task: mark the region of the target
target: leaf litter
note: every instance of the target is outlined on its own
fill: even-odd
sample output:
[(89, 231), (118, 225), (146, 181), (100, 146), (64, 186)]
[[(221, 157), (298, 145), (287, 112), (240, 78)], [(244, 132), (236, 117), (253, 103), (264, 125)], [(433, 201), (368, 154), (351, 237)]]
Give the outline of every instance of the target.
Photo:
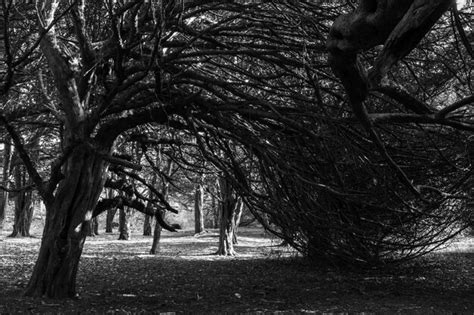
[(236, 257), (223, 257), (215, 255), (218, 240), (216, 230), (194, 238), (192, 232), (164, 233), (158, 255), (147, 255), (152, 241), (151, 237), (135, 236), (129, 241), (117, 241), (117, 234), (104, 234), (87, 240), (81, 260), (77, 283), (79, 299), (57, 300), (26, 298), (22, 294), (32, 270), (40, 244), (39, 238), (5, 239), (0, 243), (0, 313), (46, 313), (66, 312), (119, 314), (136, 313), (196, 312), (203, 313), (238, 312), (242, 313), (281, 312), (290, 314), (323, 312), (330, 313), (376, 313), (443, 314), (449, 312), (474, 313), (474, 243), (470, 237), (452, 248), (387, 271), (350, 271), (315, 267), (289, 248), (277, 246), (280, 242), (256, 229), (242, 229)]

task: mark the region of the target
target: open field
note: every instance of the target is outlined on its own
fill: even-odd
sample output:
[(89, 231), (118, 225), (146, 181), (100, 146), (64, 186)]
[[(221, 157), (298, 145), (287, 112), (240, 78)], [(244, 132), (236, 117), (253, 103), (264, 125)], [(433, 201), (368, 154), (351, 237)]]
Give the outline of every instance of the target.
[(195, 238), (190, 232), (164, 233), (159, 255), (147, 255), (151, 242), (151, 237), (136, 236), (130, 241), (116, 241), (117, 234), (101, 235), (87, 240), (79, 271), (78, 282), (79, 297), (75, 300), (61, 301), (25, 298), (21, 295), (32, 269), (40, 242), (40, 238), (14, 239), (4, 239), (0, 244), (0, 313), (26, 312), (31, 313), (54, 312), (114, 312), (118, 313), (135, 312), (255, 312), (259, 311), (314, 312), (382, 312), (387, 315), (399, 312), (410, 314), (443, 314), (451, 312), (474, 314), (474, 239), (467, 238), (445, 250), (408, 265), (383, 272), (375, 271), (353, 272), (315, 268), (285, 247), (278, 247), (278, 242), (256, 229), (243, 229), (237, 250), (239, 255), (233, 258), (212, 255), (217, 248), (217, 233), (213, 231)]

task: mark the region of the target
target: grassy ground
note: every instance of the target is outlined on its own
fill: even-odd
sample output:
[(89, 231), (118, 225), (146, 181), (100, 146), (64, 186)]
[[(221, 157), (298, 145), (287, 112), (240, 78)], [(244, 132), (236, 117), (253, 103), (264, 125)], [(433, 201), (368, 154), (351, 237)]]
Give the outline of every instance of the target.
[(39, 238), (17, 239), (4, 239), (0, 244), (0, 313), (12, 313), (75, 312), (92, 313), (197, 312), (202, 313), (276, 311), (285, 311), (289, 313), (340, 312), (398, 314), (437, 314), (456, 313), (474, 314), (474, 239), (466, 239), (444, 251), (405, 266), (383, 272), (350, 272), (342, 270), (324, 270), (315, 268), (286, 248), (277, 247), (278, 242), (263, 234), (260, 230), (246, 229), (242, 233), (235, 258), (221, 257), (212, 255), (217, 249), (217, 234), (213, 232), (197, 237), (188, 232), (164, 234), (159, 255), (147, 255), (152, 238), (135, 235), (132, 241), (116, 241), (117, 235), (103, 235), (87, 240), (77, 280), (80, 297), (76, 300), (61, 301), (25, 298), (21, 295), (33, 267), (40, 242)]

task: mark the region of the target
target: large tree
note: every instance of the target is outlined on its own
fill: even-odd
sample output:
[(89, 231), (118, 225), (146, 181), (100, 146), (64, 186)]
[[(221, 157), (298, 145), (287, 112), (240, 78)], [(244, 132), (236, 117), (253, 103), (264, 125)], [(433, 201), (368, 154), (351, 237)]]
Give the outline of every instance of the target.
[[(234, 132), (245, 132), (249, 129), (242, 121), (255, 121), (262, 129), (264, 125), (273, 126), (275, 120), (287, 120), (277, 112), (294, 109), (287, 100), (294, 91), (286, 91), (287, 77), (297, 76), (291, 68), (303, 64), (295, 59), (295, 51), (311, 49), (312, 43), (302, 41), (287, 34), (285, 28), (275, 28), (268, 10), (279, 13), (271, 2), (171, 1), (163, 2), (143, 1), (116, 2), (100, 1), (96, 2), (47, 0), (36, 6), (26, 7), (39, 18), (32, 26), (48, 69), (39, 75), (44, 96), (50, 96), (40, 105), (55, 124), (49, 136), (55, 147), (58, 157), (47, 174), (38, 170), (24, 143), (20, 126), (25, 122), (10, 115), (2, 115), (2, 122), (9, 134), (38, 192), (45, 204), (47, 213), (41, 248), (26, 293), (33, 296), (70, 297), (76, 295), (75, 282), (80, 257), (91, 218), (111, 206), (131, 206), (146, 213), (144, 203), (134, 199), (136, 192), (109, 200), (99, 200), (104, 185), (124, 189), (133, 189), (133, 185), (107, 180), (109, 168), (122, 173), (128, 168), (139, 168), (125, 158), (114, 156), (116, 140), (121, 135), (141, 125), (156, 124), (201, 135), (209, 134), (232, 138)], [(162, 198), (158, 203), (164, 208), (170, 207)], [(247, 139), (243, 133), (237, 136), (241, 142)], [(160, 216), (158, 206), (150, 214)], [(30, 115), (38, 115), (31, 112), (33, 106), (27, 106)]]
[[(204, 157), (226, 173), (228, 182), (252, 211), (272, 216), (282, 229), (276, 232), (289, 231), (291, 244), (305, 252), (322, 252), (326, 257), (341, 256), (356, 260), (372, 260), (380, 242), (389, 247), (405, 234), (417, 240), (419, 232), (413, 226), (430, 225), (429, 219), (438, 218), (436, 211), (426, 212), (433, 200), (404, 195), (415, 190), (397, 166), (403, 162), (423, 189), (444, 197), (434, 201), (446, 205), (457, 198), (465, 183), (452, 183), (451, 176), (466, 177), (464, 156), (452, 132), (441, 127), (472, 130), (466, 115), (448, 116), (466, 107), (470, 99), (460, 99), (436, 112), (434, 117), (416, 112), (427, 108), (394, 88), (374, 90), (374, 118), (382, 134), (379, 142), (365, 121), (354, 119), (343, 93), (328, 68), (325, 55), (328, 26), (346, 7), (309, 1), (160, 1), (71, 1), (45, 0), (41, 5), (28, 8), (39, 20), (30, 25), (32, 51), (41, 53), (48, 69), (30, 81), (41, 87), (45, 100), (38, 111), (31, 103), (24, 107), (29, 117), (53, 122), (44, 138), (58, 156), (48, 173), (38, 169), (23, 142), (25, 118), (3, 104), (1, 120), (47, 209), (46, 225), (38, 258), (26, 292), (31, 296), (70, 297), (76, 295), (75, 280), (89, 222), (94, 215), (113, 207), (131, 207), (155, 216), (165, 228), (159, 209), (173, 210), (157, 189), (155, 205), (150, 212), (131, 181), (141, 180), (135, 172), (142, 168), (126, 156), (116, 156), (117, 141), (145, 124), (180, 130), (194, 138)], [(243, 151), (260, 169), (249, 176), (239, 161)], [(394, 104), (410, 109), (416, 104), (414, 112), (386, 115), (383, 110)], [(441, 146), (450, 148), (448, 156), (434, 144), (424, 153), (433, 133), (442, 137)], [(99, 199), (104, 185), (126, 193), (112, 198)], [(406, 158), (407, 152), (420, 154), (413, 164)], [(229, 143), (237, 144), (242, 148), (237, 155)], [(452, 191), (444, 192), (441, 186), (454, 184)], [(127, 177), (114, 181), (111, 172)], [(13, 84), (7, 73), (5, 87)], [(365, 56), (370, 63), (374, 57), (369, 53)], [(425, 124), (435, 125), (435, 129), (425, 128)], [(400, 127), (400, 117), (407, 118)], [(392, 207), (397, 202), (403, 206)]]

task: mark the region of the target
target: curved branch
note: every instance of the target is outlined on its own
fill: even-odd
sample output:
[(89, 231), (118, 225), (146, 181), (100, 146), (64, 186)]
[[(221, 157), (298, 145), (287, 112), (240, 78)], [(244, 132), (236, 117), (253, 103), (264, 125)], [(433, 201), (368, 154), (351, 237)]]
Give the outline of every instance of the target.
[(0, 115), (0, 123), (3, 124), (12, 139), (16, 149), (25, 166), (27, 171), (37, 188), (40, 195), (43, 199), (46, 204), (48, 204), (52, 201), (53, 197), (52, 192), (48, 190), (48, 189), (40, 175), (36, 169), (33, 162), (30, 157), (23, 144), (23, 141), (21, 137), (17, 132), (13, 126), (11, 126), (3, 115)]

